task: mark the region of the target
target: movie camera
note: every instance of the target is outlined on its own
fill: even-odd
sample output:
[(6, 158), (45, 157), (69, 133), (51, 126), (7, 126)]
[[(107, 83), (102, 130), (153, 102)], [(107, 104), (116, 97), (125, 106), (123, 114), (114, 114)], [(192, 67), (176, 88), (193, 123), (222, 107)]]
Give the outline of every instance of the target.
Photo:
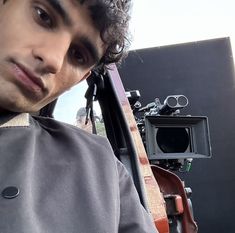
[(206, 116), (198, 116), (180, 115), (180, 109), (185, 108), (188, 104), (188, 98), (183, 95), (173, 95), (167, 96), (163, 103), (157, 98), (152, 102), (143, 107), (138, 100), (140, 96), (139, 91), (128, 91), (126, 94), (128, 98), (135, 116), (138, 128), (147, 152), (148, 157), (151, 164), (156, 164), (166, 169), (174, 171), (189, 171), (191, 166), (192, 160), (196, 158), (211, 158), (211, 149), (209, 132), (208, 119)]

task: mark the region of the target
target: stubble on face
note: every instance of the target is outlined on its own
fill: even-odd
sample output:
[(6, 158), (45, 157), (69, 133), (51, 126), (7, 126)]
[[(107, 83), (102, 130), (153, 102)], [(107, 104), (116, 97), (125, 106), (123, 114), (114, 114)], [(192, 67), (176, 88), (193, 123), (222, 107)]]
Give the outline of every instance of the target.
[[(103, 44), (100, 37), (100, 34), (89, 21), (87, 29), (83, 26), (87, 23), (87, 15), (83, 13), (79, 15), (80, 8), (74, 10), (74, 0), (71, 0), (71, 4), (64, 0), (60, 0), (66, 11), (71, 13), (72, 22), (83, 22), (71, 28), (65, 27), (57, 13), (52, 10), (53, 14), (58, 21), (58, 26), (54, 31), (47, 30), (36, 23), (32, 17), (32, 11), (36, 8), (29, 8), (29, 2), (40, 2), (39, 6), (44, 10), (51, 9), (44, 1), (16, 0), (8, 1), (4, 4), (0, 6), (0, 29), (1, 33), (0, 42), (0, 109), (17, 112), (28, 112), (37, 111), (48, 103), (52, 101), (65, 91), (69, 89), (80, 81), (88, 76), (93, 64), (86, 67), (79, 67), (73, 66), (68, 57), (69, 53), (64, 55), (63, 61), (61, 67), (53, 73), (46, 73), (47, 68), (46, 64), (42, 62), (42, 55), (40, 54), (42, 46), (49, 46), (42, 49), (49, 50), (45, 57), (50, 59), (56, 54), (62, 57), (60, 51), (65, 51), (65, 47), (70, 48), (74, 43), (81, 44), (79, 30), (79, 28), (83, 30), (84, 35), (91, 39), (92, 43), (100, 50), (99, 57), (103, 51)], [(40, 93), (35, 93), (29, 89), (26, 84), (31, 83), (15, 79), (14, 72), (12, 73), (12, 68), (15, 64), (9, 63), (9, 60), (16, 61), (20, 64), (20, 68), (25, 67), (27, 72), (39, 77), (45, 86), (45, 90)], [(24, 75), (17, 75), (21, 72), (16, 66), (16, 78), (24, 78)], [(78, 41), (73, 41), (75, 33)], [(89, 49), (85, 48), (85, 52), (89, 54)], [(75, 6), (79, 6), (77, 0)], [(53, 50), (54, 46), (59, 49)], [(38, 9), (34, 14), (39, 13)], [(36, 59), (36, 55), (41, 57)], [(46, 57), (49, 54), (53, 56)], [(70, 42), (68, 39), (72, 38)], [(53, 40), (56, 38), (55, 43)]]

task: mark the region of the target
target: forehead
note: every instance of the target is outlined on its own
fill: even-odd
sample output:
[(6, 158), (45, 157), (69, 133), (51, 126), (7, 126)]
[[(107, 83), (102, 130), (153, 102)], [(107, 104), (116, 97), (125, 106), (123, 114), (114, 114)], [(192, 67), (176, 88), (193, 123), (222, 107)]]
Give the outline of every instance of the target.
[(44, 0), (47, 2), (62, 16), (64, 17), (62, 18), (70, 19), (78, 14), (84, 16), (89, 20), (90, 17), (91, 19), (91, 14), (90, 14), (88, 1), (80, 0)]

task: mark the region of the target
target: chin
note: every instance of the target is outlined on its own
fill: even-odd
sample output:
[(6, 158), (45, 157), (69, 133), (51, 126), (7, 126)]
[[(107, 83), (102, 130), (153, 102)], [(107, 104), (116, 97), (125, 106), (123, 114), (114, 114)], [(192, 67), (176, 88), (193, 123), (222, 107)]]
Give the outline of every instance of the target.
[(25, 105), (22, 105), (15, 102), (16, 103), (10, 103), (2, 105), (1, 105), (0, 109), (5, 110), (7, 112), (23, 113), (35, 112), (33, 111), (36, 111), (32, 108)]

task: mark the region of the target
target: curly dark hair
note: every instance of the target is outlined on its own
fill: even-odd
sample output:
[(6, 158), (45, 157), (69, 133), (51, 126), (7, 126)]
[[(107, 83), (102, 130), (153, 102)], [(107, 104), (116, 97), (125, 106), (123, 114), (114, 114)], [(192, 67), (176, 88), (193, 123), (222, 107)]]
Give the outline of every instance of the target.
[(88, 4), (89, 9), (91, 13), (91, 16), (95, 25), (100, 31), (101, 38), (107, 46), (106, 52), (102, 58), (101, 57), (100, 65), (110, 64), (111, 63), (120, 63), (122, 59), (127, 55), (127, 51), (129, 47), (130, 43), (129, 23), (130, 17), (131, 0), (78, 0), (81, 4), (85, 3)]
[[(121, 62), (122, 58), (126, 56), (130, 43), (129, 23), (130, 17), (131, 0), (76, 0), (81, 4), (87, 4), (90, 10), (93, 21), (96, 26), (100, 32), (100, 36), (103, 41), (107, 46), (106, 52), (100, 61), (98, 65), (102, 65)], [(4, 4), (7, 0), (3, 0)]]

